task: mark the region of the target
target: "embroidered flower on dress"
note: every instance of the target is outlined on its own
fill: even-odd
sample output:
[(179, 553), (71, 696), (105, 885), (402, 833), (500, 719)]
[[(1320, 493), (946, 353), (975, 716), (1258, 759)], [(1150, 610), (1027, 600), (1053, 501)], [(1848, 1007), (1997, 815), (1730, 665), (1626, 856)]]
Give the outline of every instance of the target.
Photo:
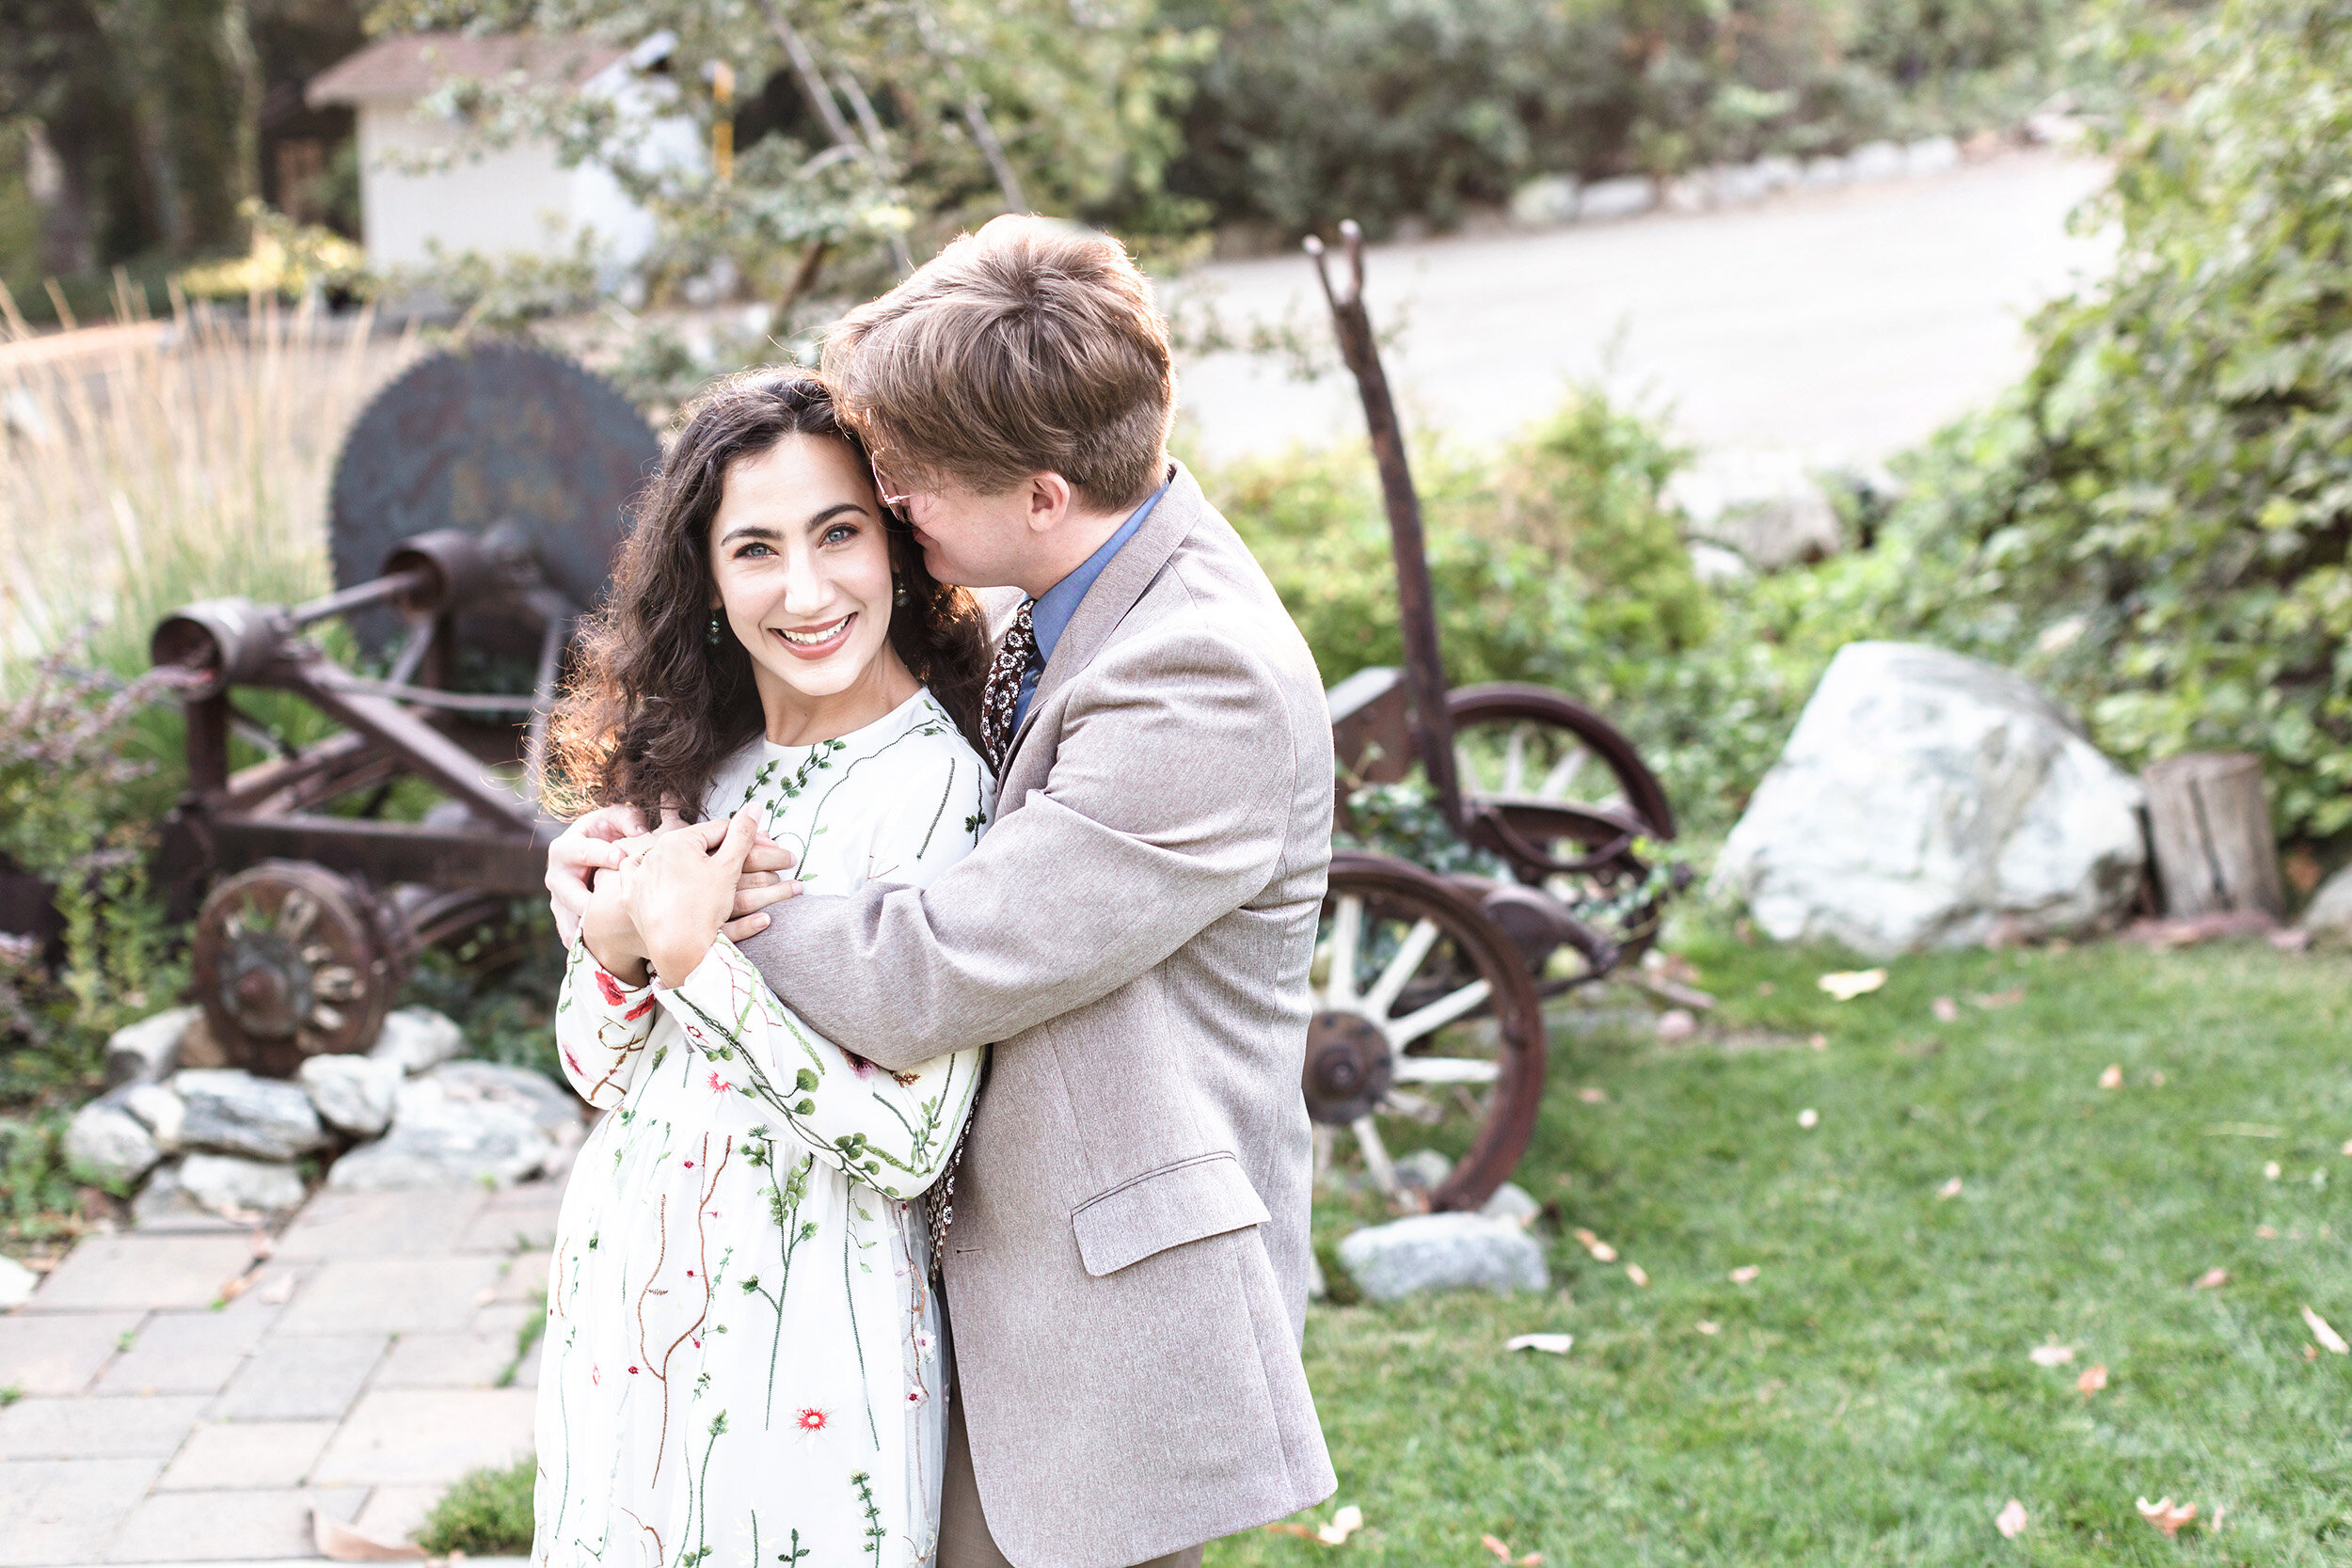
[(795, 1418), (795, 1424), (799, 1431), (807, 1434), (820, 1433), (828, 1429), (831, 1418), (830, 1413), (817, 1407), (804, 1407), (799, 1410)]
[(707, 1075), (707, 1084), (712, 1093), (722, 1093), (732, 1092), (735, 1086), (732, 1083), (724, 1080), (714, 1069)]
[(656, 998), (649, 994), (622, 1016), (625, 1022), (632, 1022), (645, 1014), (655, 1004)]
[(617, 981), (608, 973), (599, 968), (596, 973), (596, 978), (602, 997), (609, 1006), (617, 1007), (623, 1006), (626, 1000)]
[(909, 1388), (906, 1394), (905, 1403), (910, 1407), (918, 1407), (928, 1402), (928, 1391), (918, 1385)]

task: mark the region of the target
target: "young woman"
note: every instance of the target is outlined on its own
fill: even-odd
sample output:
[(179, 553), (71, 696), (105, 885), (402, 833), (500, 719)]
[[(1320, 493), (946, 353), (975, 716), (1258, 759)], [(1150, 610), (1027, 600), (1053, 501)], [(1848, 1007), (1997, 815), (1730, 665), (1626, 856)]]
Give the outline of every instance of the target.
[(947, 1165), (977, 1086), (981, 1053), (966, 1052), (895, 1075), (832, 1046), (786, 1010), (720, 929), (755, 832), (793, 848), (801, 891), (847, 894), (871, 878), (922, 885), (972, 848), (985, 821), (992, 785), (973, 746), (987, 651), (976, 604), (930, 578), (910, 535), (883, 514), (865, 454), (813, 376), (768, 371), (727, 383), (691, 412), (617, 564), (611, 603), (581, 638), (581, 668), (558, 723), (574, 805), (630, 804), (671, 827), (629, 845), (630, 863), (599, 879), (557, 1004), (557, 1041), (572, 1085), (605, 1115), (575, 1164), (552, 1257), (538, 1415), (535, 1562), (553, 1564), (919, 1564), (935, 1547), (946, 1385), (923, 1196)]

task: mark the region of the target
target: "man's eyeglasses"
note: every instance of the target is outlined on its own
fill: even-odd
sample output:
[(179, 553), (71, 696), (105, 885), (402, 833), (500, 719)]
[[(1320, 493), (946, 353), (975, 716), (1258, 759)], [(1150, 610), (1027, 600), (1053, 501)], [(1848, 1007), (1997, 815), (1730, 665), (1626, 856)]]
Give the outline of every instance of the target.
[(881, 505), (889, 515), (903, 524), (913, 527), (909, 508), (912, 497), (895, 484), (885, 473), (879, 460), (869, 458), (869, 468)]

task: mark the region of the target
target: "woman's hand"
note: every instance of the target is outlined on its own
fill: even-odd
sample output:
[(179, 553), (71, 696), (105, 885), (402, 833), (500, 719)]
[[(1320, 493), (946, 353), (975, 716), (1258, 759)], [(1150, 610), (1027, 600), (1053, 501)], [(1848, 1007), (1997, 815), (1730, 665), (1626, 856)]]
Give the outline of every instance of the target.
[[(646, 983), (646, 951), (633, 921), (622, 889), (619, 870), (591, 872), (586, 882), (586, 901), (580, 912), (580, 934), (593, 958), (616, 979), (633, 988)], [(652, 834), (614, 841), (615, 858), (623, 862), (651, 847)]]
[[(626, 858), (644, 847), (651, 835), (641, 813), (628, 806), (612, 806), (587, 813), (550, 844), (547, 882), (559, 936), (567, 947), (586, 919), (597, 886), (620, 869)], [(800, 885), (780, 876), (796, 863), (794, 854), (761, 833), (746, 860), (725, 934), (738, 941), (767, 927), (766, 906), (799, 894)], [(676, 813), (664, 813), (664, 828), (679, 825)], [(592, 940), (592, 956), (600, 951)]]
[(663, 830), (639, 852), (626, 856), (618, 877), (621, 896), (645, 956), (663, 983), (673, 988), (681, 985), (705, 958), (735, 905), (738, 884), (757, 835), (754, 813), (746, 809), (733, 817)]

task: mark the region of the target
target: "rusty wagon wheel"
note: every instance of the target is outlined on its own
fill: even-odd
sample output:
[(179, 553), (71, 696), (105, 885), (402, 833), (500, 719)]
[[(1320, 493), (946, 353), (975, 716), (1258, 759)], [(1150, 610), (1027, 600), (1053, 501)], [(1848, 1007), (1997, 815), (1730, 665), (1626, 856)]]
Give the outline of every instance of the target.
[(1533, 1132), (1543, 1089), (1545, 1030), (1532, 977), (1518, 949), (1467, 892), (1416, 866), (1387, 856), (1343, 852), (1333, 858), (1311, 977), (1312, 1004), (1303, 1083), (1310, 1113), (1322, 1127), (1352, 1131), (1374, 1185), (1393, 1196), (1398, 1186), (1380, 1122), (1396, 1117), (1433, 1123), (1460, 1107), (1477, 1119), (1468, 1148), (1429, 1199), (1435, 1210), (1476, 1210), (1512, 1174)]
[[(1519, 683), (1493, 683), (1450, 691), (1456, 768), (1470, 837), (1504, 859), (1518, 881), (1546, 890), (1617, 945), (1621, 960), (1635, 958), (1655, 938), (1665, 893), (1643, 845), (1675, 837), (1675, 817), (1662, 787), (1628, 737), (1601, 715), (1549, 689)], [(1546, 995), (1565, 987), (1556, 980), (1540, 988)]]
[(303, 862), (267, 861), (218, 884), (197, 915), (192, 958), (195, 986), (208, 1026), (232, 1064), (264, 1075), (288, 1078), (310, 1055), (361, 1051), (375, 1039), (405, 971), (403, 945), (393, 941), (386, 917), (363, 890), (337, 873)]

